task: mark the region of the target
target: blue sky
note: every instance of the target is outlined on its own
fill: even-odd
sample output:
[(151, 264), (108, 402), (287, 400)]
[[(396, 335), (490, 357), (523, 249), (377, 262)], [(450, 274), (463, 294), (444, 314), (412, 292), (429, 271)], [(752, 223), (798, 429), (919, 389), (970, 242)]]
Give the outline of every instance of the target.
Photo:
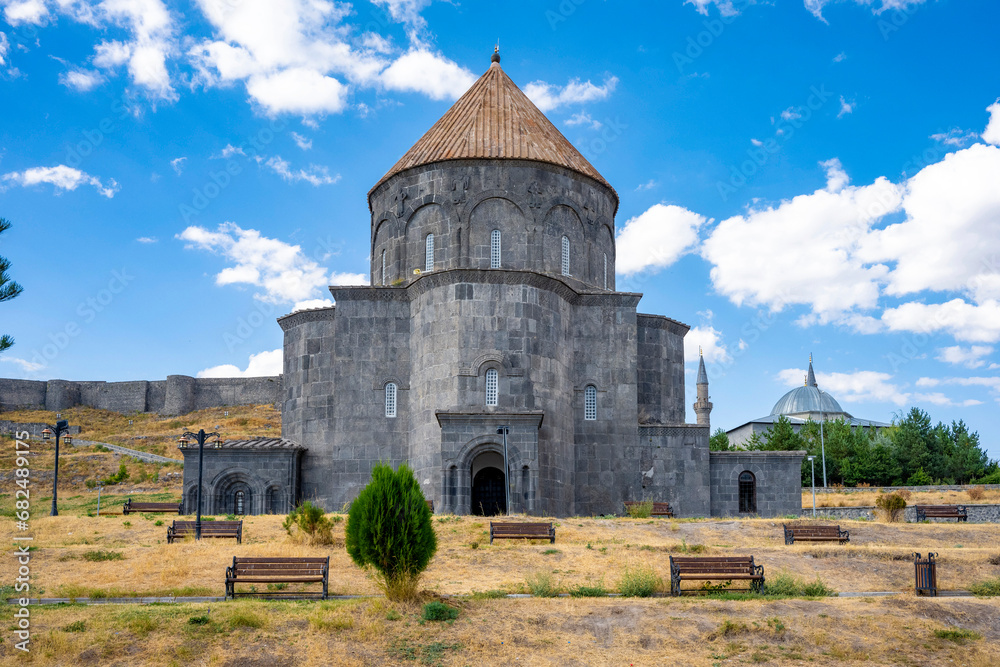
[(916, 404), (941, 421), (965, 419), (995, 457), (1000, 457), (1000, 103), (996, 3), (952, 0), (668, 0), (653, 4), (583, 0), (490, 3), (387, 0), (351, 4), (300, 0), (104, 0), (0, 0), (0, 215), (15, 223), (0, 243), (25, 294), (0, 306), (0, 330), (18, 341), (0, 360), (0, 377), (124, 380), (164, 378), (167, 374), (268, 374), (280, 371), (280, 314), (330, 298), (325, 285), (367, 282), (369, 239), (366, 192), (482, 72), (499, 37), (504, 69), (618, 190), (618, 288), (645, 293), (639, 309), (688, 322), (689, 384), (699, 344), (705, 348), (716, 425), (728, 428), (768, 413), (781, 394), (800, 383), (811, 351), (821, 385), (855, 416), (884, 421)]

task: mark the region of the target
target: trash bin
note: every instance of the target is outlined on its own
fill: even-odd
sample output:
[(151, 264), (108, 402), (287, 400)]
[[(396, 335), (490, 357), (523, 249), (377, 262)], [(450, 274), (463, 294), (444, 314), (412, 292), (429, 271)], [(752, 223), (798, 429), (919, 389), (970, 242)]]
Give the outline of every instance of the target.
[(928, 552), (926, 559), (923, 559), (919, 553), (914, 553), (915, 573), (915, 590), (917, 595), (922, 595), (937, 596), (938, 592), (937, 585), (935, 553)]

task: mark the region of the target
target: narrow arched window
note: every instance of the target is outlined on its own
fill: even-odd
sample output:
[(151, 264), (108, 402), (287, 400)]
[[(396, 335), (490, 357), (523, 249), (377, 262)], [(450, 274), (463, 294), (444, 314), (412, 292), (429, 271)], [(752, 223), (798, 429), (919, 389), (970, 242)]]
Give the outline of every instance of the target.
[(426, 235), (425, 246), (425, 264), (424, 271), (428, 272), (433, 271), (434, 265), (434, 235), (431, 233)]
[(496, 229), (491, 232), (490, 268), (496, 269), (501, 267), (501, 234), (500, 230)]
[(597, 391), (595, 385), (588, 385), (585, 389), (585, 405), (584, 418), (589, 421), (597, 419)]
[(397, 411), (397, 384), (390, 382), (385, 385), (385, 417), (390, 418), (395, 418)]
[(245, 492), (241, 490), (236, 492), (234, 498), (234, 514), (239, 515), (245, 515)]
[(739, 498), (739, 512), (744, 513), (757, 513), (755, 479), (753, 474), (747, 470), (739, 474), (738, 492)]
[(606, 253), (604, 253), (603, 258), (603, 286), (606, 291), (608, 288), (608, 257)]
[(381, 279), (380, 284), (385, 287), (386, 283), (386, 251), (384, 248), (381, 252)]
[(565, 276), (570, 276), (570, 243), (568, 237), (563, 236), (561, 242), (561, 274)]
[(492, 368), (487, 370), (486, 375), (486, 406), (496, 406), (498, 403), (498, 371)]

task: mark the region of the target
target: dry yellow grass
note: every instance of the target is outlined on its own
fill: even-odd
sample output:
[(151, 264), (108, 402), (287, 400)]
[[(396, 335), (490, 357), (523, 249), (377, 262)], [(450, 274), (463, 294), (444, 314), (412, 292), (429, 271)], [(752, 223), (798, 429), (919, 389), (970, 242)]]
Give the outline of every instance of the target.
[[(983, 496), (973, 500), (967, 490), (955, 491), (938, 491), (912, 492), (910, 497), (907, 501), (908, 505), (957, 504), (1000, 504), (1000, 490), (988, 490), (979, 486)], [(875, 505), (875, 500), (879, 494), (874, 491), (857, 491), (837, 493), (816, 493), (816, 507), (871, 507)], [(812, 508), (812, 494), (810, 489), (803, 488), (802, 496), (803, 508)]]

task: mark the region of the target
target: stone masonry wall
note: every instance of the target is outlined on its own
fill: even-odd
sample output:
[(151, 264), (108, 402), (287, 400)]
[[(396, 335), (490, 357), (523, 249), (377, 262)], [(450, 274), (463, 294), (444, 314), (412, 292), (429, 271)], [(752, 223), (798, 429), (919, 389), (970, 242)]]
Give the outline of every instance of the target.
[[(816, 507), (816, 519), (843, 520), (859, 520), (872, 521), (878, 519), (876, 508), (869, 506), (865, 507)], [(1000, 523), (1000, 504), (965, 504), (969, 523)], [(916, 507), (907, 507), (904, 511), (903, 520), (907, 522), (916, 522)], [(808, 507), (789, 514), (801, 514), (801, 518), (812, 518), (812, 508)], [(955, 523), (957, 519), (928, 519), (929, 522), (946, 522)]]
[(711, 498), (711, 516), (739, 516), (738, 478), (741, 472), (748, 471), (754, 475), (756, 483), (756, 514), (763, 517), (773, 517), (800, 513), (802, 504), (801, 495), (801, 462), (805, 455), (805, 451), (777, 452), (710, 452)]
[(79, 405), (123, 413), (146, 412), (175, 415), (212, 407), (275, 403), (281, 401), (282, 377), (228, 378), (197, 378), (175, 375), (164, 381), (135, 381), (119, 382), (54, 380), (36, 381), (0, 378), (0, 412), (21, 409), (40, 409), (58, 411)]
[[(676, 516), (685, 517), (708, 517), (711, 513), (709, 451), (709, 428), (704, 426), (682, 424), (667, 426), (639, 426), (638, 445), (626, 448), (628, 460), (641, 471), (641, 487), (634, 489), (627, 500), (669, 502)], [(624, 508), (619, 506), (614, 513), (621, 514)]]

